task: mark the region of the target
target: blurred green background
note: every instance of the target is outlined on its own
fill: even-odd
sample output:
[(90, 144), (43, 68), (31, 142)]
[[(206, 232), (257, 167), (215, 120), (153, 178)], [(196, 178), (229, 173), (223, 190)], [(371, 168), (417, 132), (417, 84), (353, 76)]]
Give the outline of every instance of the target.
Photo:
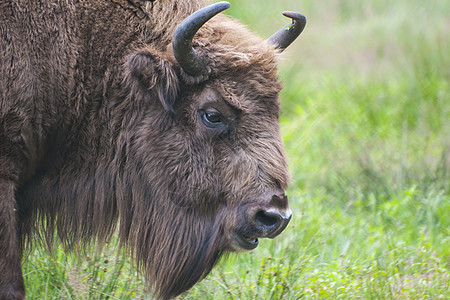
[[(300, 38), (282, 54), (279, 73), (285, 87), (281, 95), (282, 107), (281, 125), (293, 181), (288, 192), (294, 217), (286, 231), (273, 241), (262, 240), (259, 247), (252, 252), (233, 255), (220, 263), (207, 278), (179, 299), (320, 299), (324, 298), (399, 299), (449, 299), (450, 139), (450, 0), (396, 0), (345, 1), (283, 0), (274, 1), (234, 0), (227, 12), (263, 37), (267, 37), (290, 21), (280, 14), (286, 10), (299, 11), (307, 17), (308, 23)], [(141, 279), (131, 274), (125, 258), (115, 259), (115, 246), (87, 259), (81, 264), (73, 264), (60, 249), (52, 259), (44, 250), (36, 249), (25, 267), (28, 299), (42, 298), (107, 299), (149, 298), (142, 291)]]

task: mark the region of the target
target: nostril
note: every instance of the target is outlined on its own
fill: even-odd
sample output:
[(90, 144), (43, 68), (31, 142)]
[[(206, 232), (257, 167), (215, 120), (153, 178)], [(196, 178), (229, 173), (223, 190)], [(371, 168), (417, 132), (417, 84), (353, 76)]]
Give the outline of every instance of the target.
[(256, 213), (256, 221), (266, 227), (271, 227), (275, 225), (279, 222), (280, 218), (280, 216), (275, 214), (269, 213), (262, 210), (261, 210)]

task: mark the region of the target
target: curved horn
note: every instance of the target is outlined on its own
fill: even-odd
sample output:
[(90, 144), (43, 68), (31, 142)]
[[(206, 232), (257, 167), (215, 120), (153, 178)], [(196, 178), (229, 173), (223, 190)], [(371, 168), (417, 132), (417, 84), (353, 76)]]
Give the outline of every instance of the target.
[(206, 72), (206, 65), (197, 52), (192, 48), (192, 39), (197, 32), (206, 22), (219, 13), (230, 7), (229, 2), (220, 2), (208, 6), (196, 11), (178, 25), (174, 33), (172, 40), (172, 45), (175, 58), (185, 72), (191, 75), (199, 75)]
[(285, 11), (283, 15), (292, 19), (292, 23), (289, 24), (275, 33), (270, 37), (269, 36), (268, 41), (276, 46), (276, 48), (282, 51), (288, 47), (300, 34), (303, 30), (306, 24), (306, 17), (299, 13), (295, 12)]

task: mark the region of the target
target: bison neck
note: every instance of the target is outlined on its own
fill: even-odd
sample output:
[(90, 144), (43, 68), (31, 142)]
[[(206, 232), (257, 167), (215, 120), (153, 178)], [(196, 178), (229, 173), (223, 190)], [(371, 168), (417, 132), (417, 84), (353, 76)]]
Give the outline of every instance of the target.
[(28, 237), (28, 241), (37, 236), (35, 230), (41, 231), (47, 243), (52, 245), (55, 234), (67, 249), (79, 249), (94, 242), (100, 246), (118, 231), (120, 243), (134, 253), (138, 267), (146, 276), (155, 292), (163, 298), (173, 297), (192, 287), (197, 281), (206, 276), (221, 256), (226, 243), (222, 218), (220, 214), (213, 218), (207, 218), (198, 214), (191, 208), (178, 206), (171, 201), (166, 193), (157, 191), (155, 187), (150, 184), (130, 165), (109, 165), (100, 159), (93, 168), (86, 165), (67, 165), (52, 175), (43, 175), (38, 180), (30, 182), (18, 191), (22, 221), (21, 233)]

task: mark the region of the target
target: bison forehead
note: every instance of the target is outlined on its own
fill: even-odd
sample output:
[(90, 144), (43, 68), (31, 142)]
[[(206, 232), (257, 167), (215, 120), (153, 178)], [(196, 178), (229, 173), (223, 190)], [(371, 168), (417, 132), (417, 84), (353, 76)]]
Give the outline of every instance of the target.
[(240, 82), (245, 79), (251, 77), (256, 81), (264, 85), (271, 83), (277, 83), (277, 52), (272, 44), (252, 33), (243, 25), (223, 15), (218, 15), (204, 25), (197, 33), (192, 43), (193, 46), (207, 62), (209, 74), (209, 78), (214, 78), (227, 76), (231, 76)]
[(255, 74), (255, 76), (248, 76), (240, 79), (237, 74), (236, 78), (225, 80), (220, 80), (216, 82), (216, 88), (227, 103), (247, 115), (255, 115), (261, 117), (265, 116), (277, 119), (279, 114), (280, 106), (278, 94), (281, 89), (281, 85), (277, 79), (270, 81), (263, 77), (263, 74)]

